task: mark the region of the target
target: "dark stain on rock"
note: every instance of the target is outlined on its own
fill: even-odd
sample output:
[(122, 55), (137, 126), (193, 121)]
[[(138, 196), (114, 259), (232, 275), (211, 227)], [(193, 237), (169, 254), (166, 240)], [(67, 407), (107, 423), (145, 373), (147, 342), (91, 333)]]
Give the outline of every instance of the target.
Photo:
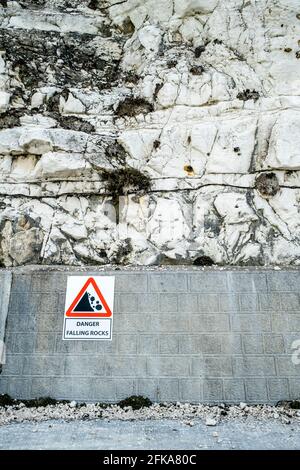
[(300, 50), (296, 51), (295, 55), (297, 59), (300, 59)]
[(34, 9), (38, 9), (44, 7), (46, 3), (46, 0), (23, 0), (19, 2), (19, 3), (23, 9), (28, 9), (26, 8)]
[(77, 33), (57, 34), (57, 32), (19, 29), (9, 30), (1, 29), (0, 40), (0, 48), (5, 51), (5, 59), (13, 71), (19, 78), (27, 90), (49, 85), (49, 68), (53, 74), (57, 86), (89, 86), (93, 89), (101, 89), (111, 87), (113, 82), (118, 79), (117, 70), (120, 62), (113, 57), (98, 57), (97, 52), (97, 47), (94, 41), (94, 35)]
[(0, 129), (5, 129), (10, 128), (17, 127), (21, 126), (20, 121), (20, 117), (24, 114), (24, 110), (18, 109), (12, 109), (0, 114)]
[(156, 150), (160, 147), (160, 141), (159, 140), (155, 140), (153, 143), (153, 149)]
[(7, 7), (7, 0), (0, 0), (0, 5), (5, 8)]
[(176, 67), (178, 63), (177, 60), (173, 59), (171, 59), (167, 61), (167, 66), (169, 69), (174, 68)]
[[(18, 2), (23, 9), (31, 8), (29, 9), (41, 9), (44, 7), (53, 8), (54, 3), (58, 11), (64, 11), (64, 13), (66, 9), (71, 9), (73, 10), (78, 9), (82, 10), (82, 7), (88, 7), (89, 3), (91, 3), (91, 0), (34, 0), (19, 0)], [(99, 4), (102, 0), (98, 0)]]
[(158, 99), (157, 98), (157, 96), (159, 92), (162, 88), (163, 87), (163, 83), (157, 83), (155, 87), (154, 93), (153, 96), (154, 100)]
[(120, 117), (131, 117), (135, 116), (139, 114), (147, 114), (153, 111), (154, 110), (153, 105), (144, 99), (142, 98), (137, 98), (127, 97), (124, 101), (120, 102), (116, 110), (116, 114)]
[(135, 30), (135, 26), (134, 25), (129, 17), (127, 17), (123, 22), (121, 26), (119, 26), (120, 31), (124, 34), (127, 35), (131, 35), (133, 34)]
[(280, 188), (280, 186), (276, 174), (272, 172), (268, 173), (263, 173), (259, 175), (256, 179), (255, 183), (255, 187), (263, 197), (271, 197), (275, 195), (276, 195)]
[(220, 219), (217, 215), (213, 214), (210, 215), (205, 217), (204, 220), (204, 228), (206, 232), (211, 232), (216, 236), (218, 236), (220, 234), (221, 228), (222, 223)]
[(237, 96), (238, 99), (243, 101), (252, 100), (256, 101), (258, 100), (260, 96), (258, 92), (255, 90), (253, 90), (247, 89), (243, 91), (238, 93)]
[(106, 149), (105, 150), (105, 155), (108, 161), (114, 166), (116, 165), (121, 166), (125, 166), (126, 162), (126, 153), (124, 149), (118, 142), (114, 142), (113, 145), (107, 145)]
[(211, 266), (215, 264), (213, 260), (209, 256), (203, 255), (198, 257), (193, 261), (193, 265), (198, 266)]
[[(117, 264), (127, 264), (128, 260), (128, 256), (133, 250), (132, 244), (130, 238), (126, 238), (118, 248), (110, 257), (110, 262)], [(119, 223), (118, 217), (117, 219), (117, 223)]]
[(16, 85), (12, 91), (10, 101), (13, 105), (14, 100), (23, 101), (24, 105), (29, 105), (30, 99), (30, 92), (28, 92), (21, 87)]
[(86, 121), (80, 118), (72, 116), (59, 116), (58, 119), (60, 126), (64, 129), (65, 129), (89, 133), (95, 132), (95, 128), (93, 125)]
[(60, 98), (61, 94), (59, 92), (55, 92), (51, 97), (49, 97), (46, 103), (46, 107), (47, 111), (51, 112), (55, 112), (57, 113), (59, 112), (59, 108)]
[(199, 65), (195, 65), (190, 68), (190, 73), (193, 75), (201, 75), (203, 74), (205, 70), (203, 66)]
[(37, 219), (34, 219), (29, 215), (25, 213), (21, 215), (18, 218), (14, 220), (12, 225), (15, 233), (21, 231), (29, 230), (31, 228), (39, 228), (41, 219), (39, 216)]
[(202, 55), (201, 54), (205, 51), (206, 46), (204, 45), (199, 45), (201, 46), (197, 46), (195, 49), (194, 54), (195, 52), (195, 57), (198, 58)]
[(184, 171), (188, 173), (189, 176), (194, 175), (194, 170), (192, 166), (190, 165), (184, 165)]
[(101, 33), (102, 36), (107, 38), (112, 37), (112, 30), (114, 30), (116, 29), (109, 24), (102, 23), (98, 28), (100, 34)]
[(60, 92), (55, 92), (52, 96), (48, 98), (45, 104), (36, 109), (40, 111), (44, 110), (44, 114), (56, 120), (61, 128), (71, 130), (89, 133), (95, 132), (95, 127), (90, 123), (79, 117), (75, 116), (65, 116), (60, 114), (59, 107), (60, 99), (61, 95), (65, 100), (67, 100), (69, 93), (67, 89), (64, 89)]
[(140, 78), (138, 75), (131, 71), (127, 71), (123, 77), (124, 81), (127, 82), (135, 84), (138, 83), (138, 82)]
[(99, 8), (98, 0), (91, 0), (89, 4), (88, 3), (88, 8), (92, 9), (93, 10), (97, 10), (98, 6)]
[(46, 111), (50, 112), (59, 113), (60, 96), (61, 97), (65, 99), (65, 102), (68, 98), (69, 94), (68, 88), (65, 88), (61, 91), (55, 91), (53, 95), (48, 98), (45, 106), (46, 110)]

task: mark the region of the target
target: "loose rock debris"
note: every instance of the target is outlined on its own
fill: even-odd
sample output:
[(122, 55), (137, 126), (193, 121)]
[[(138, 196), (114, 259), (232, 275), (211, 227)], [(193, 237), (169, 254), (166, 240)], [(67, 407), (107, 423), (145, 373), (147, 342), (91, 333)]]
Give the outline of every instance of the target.
[(277, 406), (263, 405), (250, 405), (243, 403), (239, 405), (215, 405), (180, 403), (155, 403), (150, 406), (134, 409), (130, 406), (122, 406), (115, 404), (87, 403), (89, 404), (72, 402), (61, 402), (44, 406), (28, 407), (21, 402), (15, 405), (6, 405), (0, 407), (0, 425), (6, 425), (14, 422), (19, 423), (27, 421), (39, 422), (54, 419), (62, 419), (67, 421), (82, 420), (89, 420), (102, 419), (106, 421), (117, 420), (125, 421), (136, 420), (152, 420), (171, 419), (180, 420), (190, 426), (193, 426), (193, 420), (202, 420), (208, 426), (215, 426), (223, 421), (241, 418), (253, 417), (259, 420), (264, 420), (275, 419), (284, 424), (300, 424), (300, 410), (295, 407), (291, 408), (289, 402), (285, 402)]

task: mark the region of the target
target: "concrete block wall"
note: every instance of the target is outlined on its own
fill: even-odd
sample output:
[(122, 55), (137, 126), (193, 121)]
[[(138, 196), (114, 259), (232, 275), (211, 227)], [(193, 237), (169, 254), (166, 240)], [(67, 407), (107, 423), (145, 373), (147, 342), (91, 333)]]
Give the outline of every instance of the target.
[[(278, 400), (300, 398), (300, 366), (292, 361), (292, 342), (300, 337), (300, 273), (296, 270), (221, 270), (171, 269), (165, 271), (145, 270), (98, 272), (94, 271), (84, 272), (18, 270), (13, 272), (6, 328), (6, 363), (0, 376), (0, 393), (6, 393), (19, 398), (29, 398), (49, 395), (56, 398), (89, 401), (114, 402), (133, 394), (141, 394), (156, 401), (221, 402), (234, 403), (242, 401), (257, 403), (274, 403)], [(116, 276), (113, 338), (112, 342), (90, 341), (62, 341), (62, 334), (66, 283), (67, 275), (112, 275)]]

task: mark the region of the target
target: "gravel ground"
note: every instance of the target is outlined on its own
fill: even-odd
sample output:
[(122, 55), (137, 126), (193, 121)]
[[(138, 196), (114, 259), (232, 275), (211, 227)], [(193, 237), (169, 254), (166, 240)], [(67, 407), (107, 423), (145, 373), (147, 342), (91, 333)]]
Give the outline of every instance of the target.
[(295, 421), (288, 426), (280, 421), (273, 418), (261, 420), (249, 415), (249, 417), (223, 420), (213, 427), (209, 427), (199, 418), (189, 421), (174, 419), (142, 420), (129, 421), (113, 420), (101, 420), (68, 422), (61, 420), (51, 420), (38, 423), (30, 422), (5, 425), (0, 428), (0, 449), (75, 449), (136, 450), (140, 449), (153, 450), (163, 449), (168, 450), (208, 450), (223, 450), (227, 449), (246, 450), (258, 449), (263, 450), (293, 450), (300, 449), (300, 423)]
[(135, 410), (130, 407), (122, 408), (118, 405), (102, 406), (98, 404), (81, 404), (71, 402), (64, 404), (59, 404), (33, 408), (26, 407), (22, 404), (0, 407), (0, 449), (156, 449), (300, 449), (300, 410), (290, 408), (288, 404), (275, 407), (264, 405), (253, 406), (242, 403), (238, 406), (217, 406), (182, 404), (156, 404)]
[(193, 420), (199, 418), (211, 427), (223, 421), (239, 418), (246, 418), (250, 416), (260, 421), (273, 419), (283, 424), (294, 424), (300, 425), (300, 409), (292, 409), (288, 406), (280, 406), (258, 405), (252, 406), (242, 402), (239, 406), (234, 405), (230, 406), (224, 405), (216, 406), (202, 405), (204, 404), (194, 405), (187, 403), (167, 404), (155, 404), (135, 410), (130, 406), (121, 407), (117, 405), (104, 406), (96, 403), (81, 404), (74, 401), (68, 403), (28, 408), (22, 403), (11, 406), (0, 407), (0, 426), (12, 423), (21, 423), (25, 421), (32, 421), (39, 422), (51, 419), (63, 419), (69, 421), (102, 419), (111, 421), (116, 420), (124, 421), (143, 420), (178, 419), (183, 420), (188, 424), (193, 422)]
[(36, 407), (26, 407), (22, 402), (16, 405), (0, 407), (0, 427), (12, 423), (21, 423), (25, 421), (29, 421), (40, 422), (51, 419), (63, 419), (69, 421), (102, 419), (111, 421), (116, 420), (122, 421), (145, 420), (177, 419), (184, 420), (187, 424), (192, 423), (196, 419), (200, 419), (209, 426), (214, 426), (221, 422), (234, 419), (252, 417), (259, 421), (266, 421), (272, 419), (285, 425), (294, 424), (300, 426), (300, 409), (292, 409), (286, 405), (279, 406), (259, 405), (248, 405), (242, 402), (239, 406), (234, 405), (230, 406), (226, 405), (212, 406), (201, 404), (194, 405), (188, 403), (166, 404), (155, 404), (135, 410), (130, 406), (121, 407), (117, 405), (104, 406), (99, 404), (92, 403), (86, 404), (81, 404), (73, 401), (69, 403)]

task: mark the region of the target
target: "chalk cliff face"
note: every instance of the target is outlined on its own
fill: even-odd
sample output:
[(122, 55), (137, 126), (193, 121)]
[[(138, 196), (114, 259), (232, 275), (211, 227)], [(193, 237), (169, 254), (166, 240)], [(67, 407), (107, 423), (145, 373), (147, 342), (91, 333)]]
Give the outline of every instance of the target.
[(11, 266), (32, 263), (77, 265), (105, 263), (138, 264), (178, 263), (250, 265), (300, 264), (300, 7), (299, 0), (30, 0), (10, 1), (0, 0), (0, 265)]

